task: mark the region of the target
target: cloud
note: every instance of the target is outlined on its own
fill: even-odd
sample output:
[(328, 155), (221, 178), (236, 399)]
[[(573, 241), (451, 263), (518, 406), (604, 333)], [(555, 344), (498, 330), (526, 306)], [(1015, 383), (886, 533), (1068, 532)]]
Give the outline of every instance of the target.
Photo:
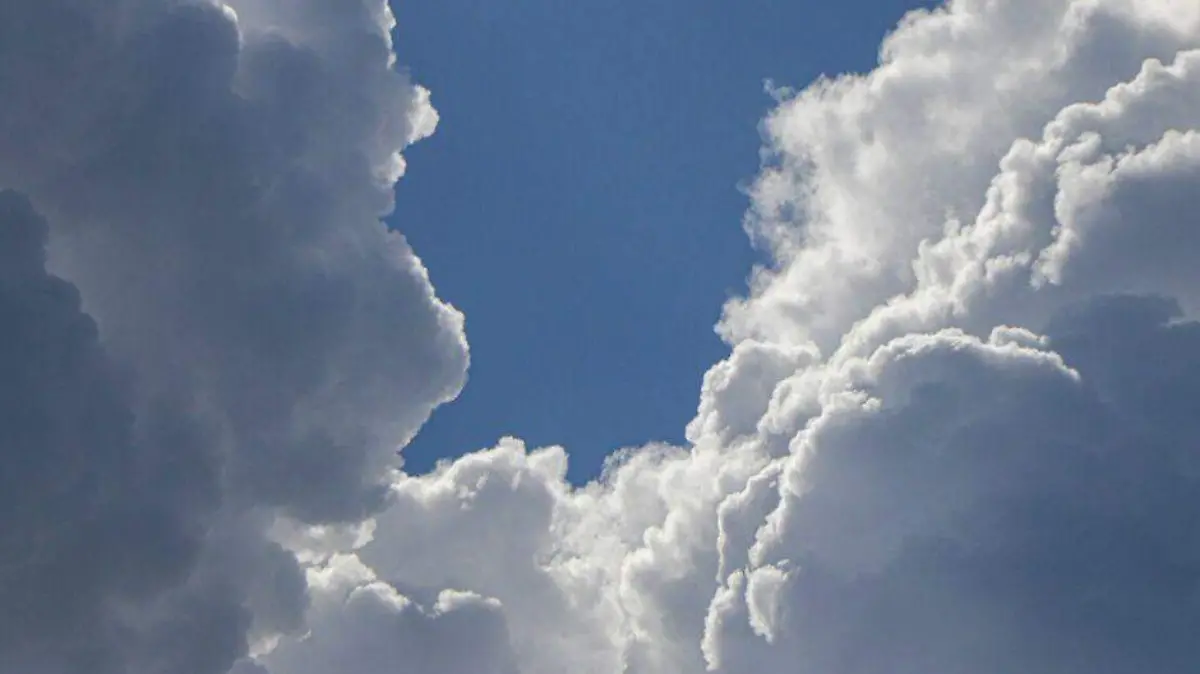
[[(3, 268), (0, 272), (0, 313), (5, 329), (0, 357), (4, 374), (0, 390), (4, 413), (2, 429), (5, 457), (0, 503), (6, 516), (0, 562), (0, 666), (6, 671), (33, 670), (51, 660), (60, 668), (95, 663), (97, 671), (111, 671), (102, 628), (95, 625), (103, 603), (110, 598), (155, 591), (185, 570), (194, 547), (185, 522), (173, 521), (175, 514), (154, 496), (137, 488), (139, 455), (119, 373), (98, 345), (95, 324), (79, 310), (79, 294), (71, 284), (44, 272), (46, 225), (21, 194), (0, 191), (0, 232)], [(74, 568), (79, 558), (93, 562)]]
[(962, 0), (908, 17), (882, 47), (879, 68), (785, 92), (764, 123), (767, 162), (752, 189), (747, 228), (769, 259), (718, 324), (732, 354), (707, 374), (686, 447), (652, 446), (616, 453), (598, 482), (578, 488), (566, 483), (567, 450), (508, 439), (418, 476), (400, 471), (395, 452), (462, 383), (468, 358), (459, 314), (436, 298), (424, 268), (401, 237), (380, 225), (405, 164), (398, 153), (437, 125), (428, 94), (394, 69), (390, 14), (382, 0), (29, 2), (0, 6), (0, 134), (0, 352), (4, 463), (0, 493), (0, 673), (383, 674), (734, 673), (792, 671), (817, 674), (1186, 672), (1196, 662), (1200, 565), (1196, 399), (1200, 382), (1193, 201), (1200, 157), (1200, 9), (1172, 0)]
[[(748, 231), (769, 256), (746, 297), (729, 303), (719, 328), (733, 352), (707, 374), (686, 448), (654, 447), (617, 454), (601, 480), (578, 489), (564, 483), (564, 449), (532, 450), (511, 439), (422, 476), (398, 475), (370, 534), (343, 550), (379, 579), (428, 608), (443, 590), (493, 599), (512, 651), (493, 647), (494, 664), (513, 662), (521, 674), (793, 671), (818, 674), (1189, 671), (1198, 654), (1192, 636), (1200, 621), (1197, 486), (1195, 399), (1200, 383), (1192, 194), (1195, 190), (1200, 13), (1190, 3), (1044, 0), (962, 1), (909, 16), (883, 45), (878, 69), (785, 92), (764, 124), (767, 162), (752, 189)], [(261, 662), (274, 674), (289, 674), (288, 654), (306, 647), (286, 640)], [(343, 558), (295, 540), (317, 569)], [(462, 633), (460, 644), (493, 644), (484, 625)], [(474, 670), (465, 662), (440, 665), (447, 674)], [(357, 624), (350, 610), (332, 633)]]
[[(29, 139), (32, 158), (8, 151), (10, 184), (27, 192), (57, 224), (51, 240), (51, 266), (84, 288), (84, 299), (114, 353), (139, 365), (146, 388), (192, 389), (233, 444), (254, 445), (254, 451), (234, 451), (229, 474), (238, 490), (310, 518), (357, 518), (374, 506), (378, 475), (437, 403), (453, 396), (461, 385), (466, 356), (459, 314), (435, 299), (424, 269), (399, 234), (388, 232), (377, 219), (390, 209), (399, 151), (418, 133), (408, 122), (428, 100), (390, 67), (390, 43), (368, 2), (356, 13), (350, 4), (331, 25), (305, 23), (306, 14), (298, 11), (281, 24), (234, 23), (233, 15), (207, 4), (154, 2), (138, 10), (54, 8), (43, 2), (5, 25), (36, 22), (28, 31), (43, 36), (29, 50), (59, 46), (65, 54), (60, 71), (35, 74), (46, 96), (12, 94), (29, 102), (0, 121), (6, 137)], [(79, 139), (23, 111), (43, 107), (71, 109), (80, 129)], [(3, 58), (9, 69), (37, 61), (17, 44)], [(17, 15), (25, 3), (14, 3), (4, 11)]]
[(261, 3), (155, 0), (85, 3), (63, 0), (18, 0), (0, 5), (0, 161), (3, 313), (3, 474), (4, 558), (0, 564), (0, 672), (219, 673), (284, 633), (302, 633), (310, 589), (294, 554), (270, 539), (269, 530), (280, 516), (311, 524), (359, 520), (383, 506), (388, 473), (403, 446), (436, 405), (455, 396), (464, 381), (467, 353), (460, 314), (436, 298), (426, 271), (402, 237), (379, 222), (390, 211), (403, 148), (432, 132), (437, 119), (427, 94), (393, 67), (390, 12), (382, 1)]
[(309, 637), (293, 648), (283, 649), (271, 660), (271, 668), (290, 672), (319, 674), (351, 668), (357, 672), (391, 672), (421, 674), (428, 672), (459, 671), (486, 674), (516, 674), (500, 602), (471, 593), (445, 590), (430, 598), (428, 607), (418, 604), (378, 578), (353, 557), (337, 556), (321, 567), (310, 571), (310, 584), (317, 589)]

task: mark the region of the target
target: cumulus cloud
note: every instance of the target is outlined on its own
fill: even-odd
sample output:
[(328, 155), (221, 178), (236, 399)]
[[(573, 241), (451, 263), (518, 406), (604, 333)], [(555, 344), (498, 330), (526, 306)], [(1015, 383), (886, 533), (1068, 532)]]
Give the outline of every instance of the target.
[(356, 521), (381, 508), (396, 455), (436, 405), (454, 396), (464, 380), (467, 355), (460, 314), (436, 298), (424, 268), (400, 235), (383, 226), (406, 145), (431, 133), (437, 120), (426, 93), (393, 67), (392, 15), (383, 1), (270, 3), (155, 0), (17, 0), (0, 5), (0, 150), (3, 360), (3, 559), (0, 563), (0, 672), (219, 673), (287, 633), (301, 633), (310, 601), (308, 584), (294, 554), (267, 535), (280, 516), (308, 524)]
[(0, 5), (0, 94), (0, 178), (0, 282), (3, 452), (0, 590), (0, 672), (417, 673), (429, 674), (698, 673), (926, 674), (1187, 672), (1194, 668), (1200, 625), (1200, 456), (1196, 452), (1200, 371), (1194, 194), (1200, 172), (1200, 7), (1170, 0), (961, 0), (907, 17), (883, 45), (878, 69), (786, 91), (763, 125), (767, 160), (752, 190), (746, 229), (768, 256), (746, 297), (730, 302), (718, 326), (732, 353), (706, 376), (686, 447), (651, 446), (614, 454), (601, 480), (579, 488), (566, 483), (567, 450), (508, 439), (419, 476), (403, 473), (393, 453), (462, 382), (467, 358), (460, 316), (437, 299), (413, 251), (379, 224), (404, 165), (398, 153), (437, 124), (428, 95), (393, 68), (387, 7), (379, 0), (39, 2)]
[[(370, 2), (332, 12), (338, 22), (323, 22), (329, 3), (309, 3), (311, 13), (280, 7), (283, 22), (246, 23), (210, 4), (155, 2), (81, 9), (46, 3), (7, 3), (5, 26), (25, 26), (28, 44), (7, 40), (3, 63), (13, 71), (35, 63), (46, 71), (22, 76), (36, 81), (4, 97), (27, 102), (0, 118), (3, 136), (20, 142), (6, 151), (6, 181), (29, 194), (56, 224), (51, 241), (51, 266), (84, 288), (85, 305), (120, 358), (138, 361), (145, 388), (190, 389), (231, 443), (254, 446), (255, 451), (233, 452), (228, 474), (239, 490), (314, 519), (358, 517), (371, 506), (380, 469), (390, 463), (394, 448), (414, 432), (435, 403), (452, 396), (460, 385), (465, 361), (460, 316), (434, 298), (423, 268), (399, 235), (386, 231), (377, 218), (390, 208), (398, 153), (418, 132), (409, 122), (428, 101), (391, 68), (389, 39)], [(61, 50), (60, 63), (43, 63), (35, 50)], [(42, 109), (69, 111), (70, 120), (43, 119)]]
[[(718, 327), (732, 354), (708, 372), (685, 448), (651, 447), (616, 455), (598, 482), (576, 489), (563, 482), (566, 451), (507, 441), (421, 476), (396, 474), (389, 506), (349, 554), (372, 571), (356, 585), (365, 592), (380, 580), (429, 609), (446, 589), (491, 598), (508, 636), (508, 650), (481, 635), (499, 667), (511, 661), (522, 674), (794, 671), (818, 674), (1189, 671), (1197, 657), (1194, 635), (1200, 624), (1200, 514), (1194, 502), (1200, 471), (1194, 447), (1200, 337), (1194, 270), (1200, 44), (1200, 11), (1190, 3), (1107, 0), (958, 0), (934, 11), (912, 13), (884, 43), (878, 69), (786, 91), (764, 124), (767, 162), (752, 189), (747, 230), (768, 256), (746, 297), (730, 302)], [(311, 542), (292, 540), (318, 571), (345, 559)], [(286, 640), (260, 662), (278, 674), (295, 645)], [(400, 628), (367, 652), (404, 637)], [(357, 624), (349, 613), (330, 632)]]

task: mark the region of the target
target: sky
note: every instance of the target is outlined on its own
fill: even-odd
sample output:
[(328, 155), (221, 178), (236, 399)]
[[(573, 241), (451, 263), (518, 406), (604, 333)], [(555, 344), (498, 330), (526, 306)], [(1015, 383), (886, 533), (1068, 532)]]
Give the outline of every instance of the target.
[(739, 187), (750, 182), (759, 168), (759, 123), (772, 102), (765, 81), (801, 87), (823, 74), (868, 70), (877, 60), (880, 39), (918, 0), (857, 0), (829, 3), (657, 0), (619, 5), (528, 0), (508, 6), (474, 0), (397, 3), (399, 60), (433, 93), (443, 132), (412, 148), (408, 157), (421, 168), (399, 184), (396, 214), (389, 221), (406, 234), (430, 271), (440, 295), (465, 313), (472, 344), (470, 383), (456, 401), (439, 409), (404, 454), (411, 470), (426, 471), (435, 460), (488, 446), (504, 434), (571, 448), (571, 477), (578, 482), (596, 477), (608, 452), (654, 440), (681, 443), (705, 369), (728, 350), (712, 329), (726, 298), (744, 292), (749, 268), (758, 258), (740, 224), (749, 201)]
[[(1200, 234), (1194, 204), (1200, 177), (1200, 5), (1187, 0), (954, 0), (887, 27), (903, 8), (844, 4), (836, 11), (795, 3), (784, 16), (746, 6), (537, 11), (536, 5), (401, 9), (380, 0), (5, 0), (0, 6), (0, 435), (0, 674), (1146, 674), (1192, 674), (1200, 657), (1200, 413)], [(763, 77), (788, 88), (764, 98)]]

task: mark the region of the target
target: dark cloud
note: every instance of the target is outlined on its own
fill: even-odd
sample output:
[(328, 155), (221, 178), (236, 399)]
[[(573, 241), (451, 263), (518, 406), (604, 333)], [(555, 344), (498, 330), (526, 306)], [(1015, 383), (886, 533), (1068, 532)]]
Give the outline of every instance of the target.
[(116, 367), (100, 345), (95, 324), (80, 308), (79, 294), (73, 285), (44, 271), (46, 225), (22, 194), (0, 191), (0, 326), (0, 410), (0, 441), (5, 469), (0, 472), (0, 511), (6, 515), (0, 541), (0, 668), (4, 671), (126, 671), (127, 629), (113, 606), (135, 606), (184, 581), (199, 556), (204, 524), (213, 503), (214, 465), (185, 423), (178, 424), (170, 437), (136, 424), (127, 376)]
[[(53, 13), (42, 3), (22, 14), (21, 3), (8, 3), (5, 11), (42, 41), (10, 46), (0, 59), (12, 71), (47, 44), (69, 43), (67, 63), (35, 76), (46, 93), (20, 96), (30, 103), (0, 117), (0, 127), (16, 136), (62, 145), (62, 157), (36, 158), (44, 149), (4, 149), (2, 167), (56, 218), (54, 264), (80, 286), (115, 355), (136, 365), (149, 386), (193, 391), (231, 443), (230, 479), (244, 499), (283, 507), (306, 519), (353, 519), (378, 506), (380, 473), (434, 405), (457, 392), (466, 362), (457, 315), (434, 298), (423, 269), (399, 235), (387, 231), (377, 219), (390, 208), (397, 152), (417, 133), (407, 121), (418, 96), (405, 78), (390, 69), (386, 34), (374, 23), (359, 23), (358, 43), (347, 53), (290, 42), (285, 36), (236, 25), (232, 14), (205, 3), (130, 3), (126, 6), (61, 4)], [(58, 109), (83, 109), (67, 121), (21, 117), (36, 103)], [(80, 126), (79, 139), (59, 136), (71, 126)]]
[(13, 0), (0, 10), (0, 186), (21, 191), (3, 196), (0, 359), (4, 364), (0, 441), (4, 560), (0, 576), (0, 672), (91, 672), (208, 674), (223, 672), (255, 645), (301, 629), (309, 591), (292, 552), (271, 541), (267, 529), (282, 513), (307, 522), (356, 521), (383, 506), (386, 478), (403, 446), (435, 406), (456, 394), (465, 376), (466, 352), (459, 313), (436, 299), (423, 267), (402, 238), (379, 222), (391, 209), (393, 184), (404, 168), (398, 152), (433, 129), (426, 95), (392, 67), (388, 14), (383, 3), (310, 2), (312, 16), (280, 6), (250, 22), (219, 3), (164, 0)]

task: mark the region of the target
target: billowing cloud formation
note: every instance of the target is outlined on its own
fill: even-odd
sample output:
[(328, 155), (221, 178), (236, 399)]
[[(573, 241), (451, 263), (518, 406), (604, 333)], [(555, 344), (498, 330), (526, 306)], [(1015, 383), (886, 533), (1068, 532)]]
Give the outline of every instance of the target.
[[(388, 467), (434, 406), (456, 394), (463, 381), (467, 358), (460, 314), (437, 300), (423, 268), (401, 237), (378, 220), (391, 209), (393, 183), (403, 171), (402, 148), (433, 131), (436, 118), (425, 93), (392, 68), (391, 14), (382, 0), (286, 2), (12, 0), (0, 4), (0, 255), (1, 454), (0, 660), (0, 672), (31, 674), (104, 673), (219, 673), (281, 635), (302, 629), (310, 594), (297, 558), (267, 535), (279, 516), (310, 524), (360, 520), (383, 505)], [(464, 602), (449, 594), (445, 615)]]
[(770, 159), (753, 188), (748, 230), (770, 255), (747, 297), (730, 303), (719, 326), (732, 352), (707, 375), (686, 448), (652, 446), (615, 456), (602, 480), (579, 489), (567, 485), (564, 449), (529, 449), (512, 438), (421, 476), (395, 470), (391, 454), (461, 382), (466, 357), (459, 316), (436, 300), (417, 259), (376, 222), (404, 165), (395, 153), (433, 128), (426, 94), (392, 71), (384, 3), (311, 0), (206, 4), (135, 0), (105, 5), (41, 0), (0, 6), (0, 93), (0, 158), (0, 260), (4, 416), (3, 539), (0, 579), (0, 673), (173, 672), (260, 674), (613, 674), (798, 672), (815, 674), (1188, 673), (1200, 655), (1200, 453), (1200, 337), (1195, 200), (1200, 164), (1200, 5), (1170, 0), (959, 0), (936, 12), (912, 14), (885, 43), (877, 70), (785, 93), (764, 126)]
[[(960, 0), (934, 12), (911, 14), (884, 45), (877, 70), (786, 92), (764, 126), (770, 159), (753, 188), (748, 230), (771, 256), (746, 297), (730, 303), (719, 326), (733, 353), (708, 374), (686, 448), (650, 447), (615, 458), (602, 481), (577, 490), (564, 483), (566, 453), (557, 447), (530, 451), (514, 439), (421, 476), (395, 475), (388, 508), (357, 532), (289, 530), (278, 539), (304, 556), (314, 597), (307, 640), (286, 639), (258, 662), (273, 674), (311, 673), (316, 662), (361, 674), (400, 671), (435, 652), (423, 671), (634, 674), (793, 672), (820, 674), (1142, 673), (1192, 671), (1200, 644), (1200, 455), (1195, 451), (1200, 374), (1195, 194), (1200, 174), (1200, 6), (1166, 0)], [(469, 599), (455, 646), (448, 646), (439, 608), (445, 592)]]

